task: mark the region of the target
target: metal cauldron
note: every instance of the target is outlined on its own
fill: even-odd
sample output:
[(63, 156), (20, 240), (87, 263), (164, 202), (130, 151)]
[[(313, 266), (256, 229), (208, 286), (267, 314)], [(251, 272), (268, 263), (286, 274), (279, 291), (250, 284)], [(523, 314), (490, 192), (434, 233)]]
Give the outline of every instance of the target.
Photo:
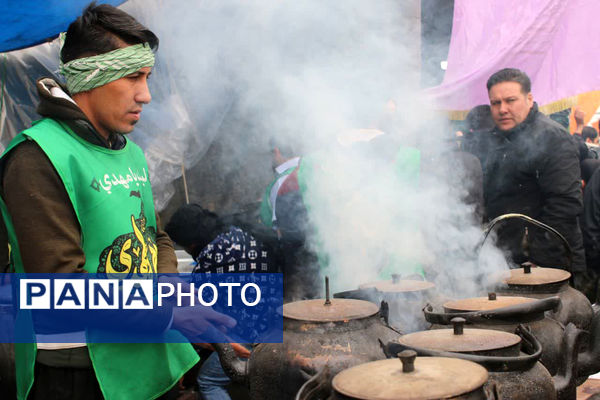
[(484, 386), (488, 378), (488, 371), (475, 363), (455, 358), (439, 357), (417, 357), (416, 351), (406, 350), (397, 354), (398, 358), (371, 362), (355, 366), (339, 372), (328, 386), (330, 372), (325, 370), (305, 384), (297, 394), (296, 400), (412, 400), (416, 399), (425, 400), (443, 399), (466, 400), (490, 400), (495, 399), (494, 393), (486, 392)]
[(518, 219), (548, 232), (557, 238), (564, 247), (568, 263), (561, 268), (547, 268), (537, 267), (530, 263), (523, 263), (522, 268), (510, 270), (510, 276), (502, 280), (496, 288), (496, 292), (503, 295), (522, 296), (542, 299), (557, 295), (561, 300), (561, 305), (555, 310), (549, 311), (550, 316), (565, 325), (572, 323), (581, 329), (588, 329), (591, 323), (593, 312), (591, 304), (584, 294), (573, 288), (568, 284), (571, 277), (572, 259), (572, 250), (567, 240), (555, 229), (528, 216), (520, 214), (506, 214), (496, 218), (488, 224), (483, 241), (487, 238), (492, 229), (499, 223), (513, 219)]
[(576, 387), (576, 369), (579, 346), (583, 337), (583, 332), (570, 323), (566, 328), (561, 345), (562, 360), (560, 371), (552, 377), (542, 364), (538, 362), (542, 353), (541, 343), (522, 324), (518, 327), (515, 334), (484, 329), (464, 328), (465, 319), (458, 317), (452, 320), (454, 328), (419, 332), (400, 337), (386, 346), (388, 355), (407, 349), (415, 350), (419, 355), (436, 356), (455, 356), (476, 362), (487, 368), (490, 374), (487, 385), (490, 390), (494, 388), (498, 399), (525, 400), (550, 399), (575, 399)]
[(326, 366), (334, 373), (355, 365), (386, 358), (381, 345), (397, 336), (398, 332), (389, 327), (386, 321), (387, 308), (385, 303), (380, 310), (374, 303), (353, 299), (330, 299), (327, 294), (325, 299), (307, 300), (283, 304), (283, 343), (263, 343), (255, 346), (248, 361), (239, 361), (229, 344), (212, 344), (218, 353), (225, 372), (235, 381), (249, 386), (251, 399), (293, 399), (302, 385)]
[(431, 303), (436, 303), (440, 301), (439, 297), (435, 289), (435, 284), (421, 279), (405, 279), (397, 274), (392, 274), (392, 279), (372, 282), (360, 285), (358, 290), (352, 290), (333, 294), (335, 298), (350, 298), (366, 300), (378, 304), (382, 301), (388, 303), (390, 307), (389, 322), (392, 327), (403, 332), (411, 332), (423, 330), (428, 328), (429, 324), (425, 319), (421, 311), (426, 304)]
[(462, 317), (470, 327), (475, 328), (499, 330), (511, 333), (515, 331), (519, 324), (524, 324), (528, 326), (532, 333), (541, 344), (543, 349), (541, 357), (541, 362), (553, 376), (558, 372), (563, 359), (561, 349), (564, 333), (564, 326), (556, 320), (546, 316), (545, 312), (556, 309), (560, 304), (560, 299), (556, 297), (538, 300), (530, 298), (507, 296), (498, 296), (494, 293), (490, 293), (487, 297), (464, 299), (444, 303), (444, 312), (434, 312), (433, 306), (427, 306), (424, 310), (425, 317), (432, 325), (431, 329), (442, 329), (451, 327), (451, 320), (456, 317)]

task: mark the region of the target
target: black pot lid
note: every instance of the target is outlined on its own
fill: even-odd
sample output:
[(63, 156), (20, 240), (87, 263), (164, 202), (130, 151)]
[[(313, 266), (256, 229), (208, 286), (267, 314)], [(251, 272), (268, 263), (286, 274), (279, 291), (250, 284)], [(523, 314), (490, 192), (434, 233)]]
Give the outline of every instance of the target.
[(354, 399), (369, 400), (424, 400), (448, 398), (472, 392), (482, 387), (488, 378), (488, 373), (485, 368), (473, 362), (455, 358), (433, 357), (417, 357), (414, 361), (414, 370), (410, 372), (403, 372), (403, 363), (398, 359), (391, 359), (371, 362), (351, 367), (337, 374), (332, 381), (332, 385), (336, 392)]
[(378, 306), (368, 301), (351, 299), (339, 299), (335, 298), (330, 300), (330, 305), (325, 305), (326, 299), (305, 300), (288, 303), (283, 305), (283, 316), (290, 319), (314, 322), (327, 322), (342, 321), (365, 318), (376, 314), (379, 310)]
[(562, 282), (566, 282), (572, 276), (569, 272), (565, 270), (553, 268), (548, 268), (532, 266), (533, 267), (513, 269), (510, 270), (510, 277), (504, 280), (505, 283), (509, 285), (526, 286), (536, 286), (548, 284), (552, 284)]

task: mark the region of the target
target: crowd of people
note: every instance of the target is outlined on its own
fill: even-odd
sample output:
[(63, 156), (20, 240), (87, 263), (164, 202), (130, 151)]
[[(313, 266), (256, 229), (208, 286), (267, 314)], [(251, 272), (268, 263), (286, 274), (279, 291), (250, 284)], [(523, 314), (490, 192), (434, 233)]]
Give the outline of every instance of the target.
[[(286, 299), (319, 297), (319, 256), (305, 244), (310, 232), (310, 216), (303, 199), (305, 160), (285, 144), (272, 143), (275, 178), (266, 188), (256, 219), (239, 216), (219, 216), (197, 204), (183, 206), (162, 230), (147, 176), (148, 168), (142, 150), (123, 135), (131, 132), (151, 97), (147, 84), (159, 38), (128, 14), (112, 6), (91, 4), (68, 28), (60, 54), (61, 70), (67, 85), (46, 77), (38, 81), (40, 121), (17, 136), (0, 159), (1, 203), (4, 221), (3, 238), (9, 244), (2, 255), (12, 271), (53, 273), (178, 272), (173, 241), (190, 253), (196, 262), (194, 273), (258, 273), (283, 272)], [(576, 287), (581, 288), (592, 301), (596, 301), (600, 260), (600, 171), (596, 152), (587, 145), (598, 136), (594, 128), (584, 126), (581, 112), (575, 111), (576, 131), (574, 135), (537, 109), (529, 77), (518, 69), (508, 68), (495, 72), (486, 83), (490, 104), (476, 107), (466, 117), (464, 132), (456, 143), (461, 155), (455, 159), (470, 172), (456, 182), (468, 188), (463, 201), (473, 205), (474, 219), (482, 224), (506, 213), (522, 213), (556, 229), (570, 244), (571, 257), (543, 230), (518, 223), (506, 224), (498, 233), (498, 243), (516, 265), (527, 261), (540, 266), (571, 269)], [(17, 389), (18, 399), (67, 398), (71, 399), (118, 398), (177, 398), (179, 379), (199, 361), (198, 350), (188, 343), (86, 343), (83, 335), (81, 343), (29, 343), (16, 347)], [(201, 324), (231, 325), (233, 321), (217, 312), (208, 314), (188, 308), (174, 308), (143, 322), (156, 330), (205, 328)], [(197, 376), (203, 399), (226, 399), (228, 380), (215, 353), (207, 357)], [(401, 144), (390, 153), (395, 167), (408, 183), (419, 173), (420, 150)], [(135, 187), (119, 183), (107, 189), (102, 182), (107, 173), (134, 177)], [(251, 352), (242, 344), (233, 343), (237, 355), (246, 359)], [(80, 321), (82, 330), (94, 325), (94, 320)], [(390, 151), (389, 143), (377, 138), (380, 148)], [(122, 321), (118, 323), (134, 325), (142, 321)]]
[[(583, 126), (584, 115), (577, 109), (575, 113), (576, 129), (574, 136), (568, 133), (567, 128), (540, 112), (533, 96), (530, 79), (524, 72), (513, 68), (506, 68), (493, 74), (486, 83), (490, 104), (477, 106), (466, 116), (464, 132), (457, 135), (455, 152), (449, 157), (465, 172), (459, 181), (447, 184), (464, 186), (467, 190), (462, 201), (473, 206), (475, 223), (484, 224), (504, 214), (515, 213), (527, 215), (557, 230), (568, 241), (570, 249), (565, 249), (559, 240), (540, 228), (521, 222), (511, 221), (501, 226), (497, 233), (497, 244), (513, 264), (531, 263), (535, 265), (570, 270), (575, 287), (582, 290), (593, 303), (597, 299), (600, 222), (596, 210), (600, 208), (600, 173), (596, 172), (599, 161), (587, 146), (597, 135), (594, 128)], [(304, 203), (301, 183), (304, 161), (291, 149), (273, 145), (276, 176), (266, 189), (260, 212), (261, 226), (247, 225), (244, 230), (232, 225), (215, 230), (207, 228), (203, 232), (212, 232), (204, 241), (204, 253), (190, 252), (198, 262), (197, 270), (215, 267), (202, 256), (214, 247), (214, 241), (237, 230), (240, 238), (268, 227), (277, 235), (264, 241), (268, 248), (278, 249), (282, 241), (291, 237), (297, 251), (286, 248), (288, 259), (276, 258), (277, 266), (286, 278), (286, 292), (310, 298), (312, 294), (300, 291), (295, 279), (318, 275), (318, 269), (308, 274), (307, 267), (318, 264), (317, 255), (311, 260), (307, 258), (308, 250), (299, 264), (289, 260), (290, 254), (297, 255), (308, 234), (310, 218)], [(188, 245), (174, 230), (179, 221), (186, 221), (188, 228), (179, 230), (193, 232), (194, 219), (182, 215), (199, 205), (183, 206), (174, 216), (167, 231), (177, 244)], [(240, 258), (231, 257), (229, 269), (239, 271)], [(391, 143), (377, 137), (371, 141), (376, 144), (380, 141), (389, 149)], [(206, 382), (206, 377), (201, 370), (198, 382)], [(201, 386), (209, 400), (211, 389)], [(228, 383), (224, 373), (220, 372), (223, 382)], [(420, 150), (410, 147), (418, 155)], [(417, 162), (417, 170), (424, 167)], [(372, 145), (375, 150), (382, 146)], [(246, 244), (243, 249), (252, 248)]]

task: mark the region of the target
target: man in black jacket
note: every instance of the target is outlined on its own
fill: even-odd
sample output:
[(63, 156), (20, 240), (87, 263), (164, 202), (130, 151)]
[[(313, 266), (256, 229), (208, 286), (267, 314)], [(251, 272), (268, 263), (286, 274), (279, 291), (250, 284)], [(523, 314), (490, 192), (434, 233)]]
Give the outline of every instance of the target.
[[(533, 99), (530, 79), (525, 73), (517, 69), (507, 68), (494, 73), (487, 82), (492, 116), (496, 126), (486, 137), (487, 149), (483, 164), (485, 208), (489, 219), (508, 213), (519, 213), (527, 215), (556, 229), (567, 239), (573, 251), (572, 270), (578, 273), (586, 270), (581, 231), (577, 219), (582, 210), (582, 199), (578, 150), (570, 136), (562, 127), (541, 113)], [(565, 250), (558, 241), (545, 231), (513, 222), (508, 222), (498, 232), (498, 243), (509, 252), (514, 262), (530, 261), (540, 266), (565, 268), (568, 264)]]

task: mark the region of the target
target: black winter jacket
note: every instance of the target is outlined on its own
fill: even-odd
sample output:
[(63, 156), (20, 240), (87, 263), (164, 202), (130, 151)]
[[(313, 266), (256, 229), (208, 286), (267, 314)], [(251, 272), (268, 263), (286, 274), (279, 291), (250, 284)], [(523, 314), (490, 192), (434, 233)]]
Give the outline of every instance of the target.
[[(484, 173), (484, 198), (487, 218), (492, 219), (505, 213), (522, 213), (553, 227), (565, 237), (573, 249), (573, 271), (585, 271), (585, 261), (581, 232), (577, 218), (582, 211), (582, 196), (578, 150), (573, 140), (563, 127), (538, 111), (535, 103), (525, 121), (509, 131), (503, 132), (496, 129), (486, 135), (486, 151), (482, 161)], [(524, 240), (525, 224), (520, 222), (508, 222), (498, 232), (499, 244), (510, 252), (515, 262), (531, 261), (541, 266), (552, 267), (565, 267), (568, 262), (561, 244), (548, 233), (533, 227), (528, 228), (529, 235)]]

